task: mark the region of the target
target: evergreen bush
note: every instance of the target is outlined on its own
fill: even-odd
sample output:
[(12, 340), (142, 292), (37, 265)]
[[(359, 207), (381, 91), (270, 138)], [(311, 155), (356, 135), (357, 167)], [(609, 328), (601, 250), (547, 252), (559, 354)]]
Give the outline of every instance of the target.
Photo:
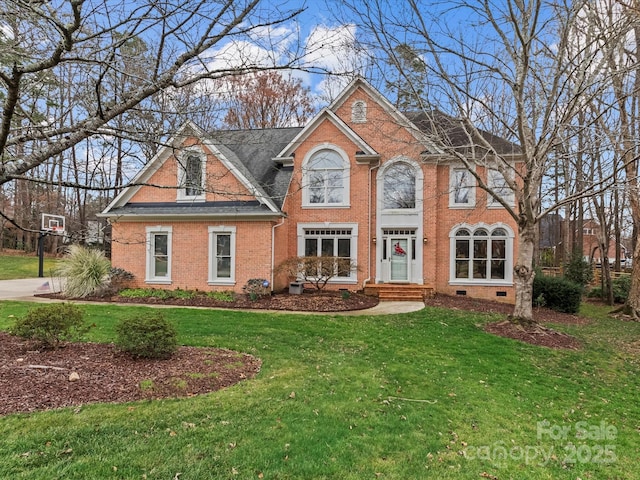
[(176, 328), (164, 316), (159, 310), (154, 312), (122, 319), (116, 326), (116, 346), (122, 351), (139, 358), (169, 358), (178, 348)]
[(25, 317), (18, 319), (10, 330), (12, 334), (25, 338), (36, 340), (46, 348), (57, 348), (60, 343), (64, 341), (78, 339), (87, 329), (83, 327), (84, 313), (80, 308), (70, 303), (54, 303), (30, 309)]
[(564, 278), (583, 287), (589, 284), (593, 279), (593, 270), (589, 262), (585, 260), (581, 250), (574, 250), (568, 263), (564, 267)]
[(534, 279), (533, 290), (533, 298), (543, 303), (546, 307), (556, 311), (567, 313), (576, 313), (579, 311), (583, 289), (581, 285), (570, 281), (565, 278), (554, 277), (550, 277), (542, 275), (536, 275)]

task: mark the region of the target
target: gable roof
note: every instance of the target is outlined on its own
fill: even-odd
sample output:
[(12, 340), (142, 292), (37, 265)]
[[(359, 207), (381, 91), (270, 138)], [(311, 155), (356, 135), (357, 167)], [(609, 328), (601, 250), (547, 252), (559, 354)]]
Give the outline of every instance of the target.
[(377, 152), (330, 109), (324, 108), (287, 144), (285, 148), (280, 151), (276, 158), (284, 159), (290, 156), (301, 142), (302, 142), (324, 121), (328, 121), (338, 128), (338, 130), (353, 142), (358, 148), (362, 152), (367, 155), (377, 155)]
[[(251, 215), (280, 213), (281, 208), (291, 174), (291, 169), (279, 168), (272, 160), (273, 156), (287, 144), (302, 129), (298, 127), (256, 130), (217, 131), (209, 135), (191, 122), (187, 122), (134, 178), (131, 185), (123, 190), (102, 213), (101, 216), (133, 215), (138, 216), (165, 216), (190, 214), (194, 216), (217, 215)], [(183, 204), (169, 202), (128, 204), (130, 200), (173, 153), (173, 149), (178, 146), (189, 134), (200, 138), (202, 142), (256, 198), (257, 201), (235, 202), (203, 202)]]

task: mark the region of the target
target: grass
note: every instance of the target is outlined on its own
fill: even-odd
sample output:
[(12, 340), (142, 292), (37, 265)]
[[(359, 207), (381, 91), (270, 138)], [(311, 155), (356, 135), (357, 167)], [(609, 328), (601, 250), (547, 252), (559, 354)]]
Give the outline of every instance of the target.
[[(490, 474), (500, 479), (640, 479), (639, 450), (640, 407), (637, 396), (639, 386), (640, 325), (607, 318), (604, 309), (588, 306), (584, 312), (596, 320), (585, 326), (559, 327), (579, 337), (586, 347), (580, 351), (555, 351), (485, 334), (480, 327), (494, 316), (432, 308), (409, 314), (381, 316), (298, 315), (169, 308), (162, 311), (177, 325), (181, 344), (224, 347), (257, 355), (264, 361), (259, 377), (216, 393), (191, 398), (106, 405), (0, 417), (0, 478), (27, 479), (139, 478), (264, 479), (477, 479)], [(121, 317), (148, 311), (139, 306), (83, 305), (89, 322), (95, 323), (90, 340), (106, 342), (114, 339), (114, 325)], [(22, 302), (4, 302), (0, 304), (0, 329), (5, 329), (30, 306)]]
[[(31, 256), (0, 255), (0, 280), (7, 280), (25, 278), (34, 278), (38, 276), (39, 266), (39, 258), (35, 254)], [(43, 274), (48, 276), (56, 264), (57, 260), (50, 258), (44, 258)]]

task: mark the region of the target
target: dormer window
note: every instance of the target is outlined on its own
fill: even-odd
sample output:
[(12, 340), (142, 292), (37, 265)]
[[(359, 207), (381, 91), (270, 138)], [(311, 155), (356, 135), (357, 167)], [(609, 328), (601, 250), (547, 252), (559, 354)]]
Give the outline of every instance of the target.
[(192, 151), (187, 153), (179, 159), (178, 166), (178, 179), (180, 188), (178, 190), (178, 200), (187, 200), (191, 201), (196, 200), (205, 200), (205, 194), (204, 189), (205, 165), (204, 156), (198, 152)]
[(365, 102), (361, 100), (357, 100), (352, 105), (352, 123), (365, 123), (367, 120), (367, 106)]

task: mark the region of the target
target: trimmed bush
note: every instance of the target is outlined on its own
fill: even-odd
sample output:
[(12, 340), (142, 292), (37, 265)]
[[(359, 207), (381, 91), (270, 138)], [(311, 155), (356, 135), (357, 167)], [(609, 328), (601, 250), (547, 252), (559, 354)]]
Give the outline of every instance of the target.
[(178, 346), (176, 329), (164, 316), (159, 310), (145, 314), (123, 319), (116, 326), (116, 346), (122, 351), (139, 358), (169, 358), (176, 350)]
[(564, 278), (552, 277), (541, 275), (535, 275), (533, 286), (533, 298), (544, 304), (546, 307), (556, 311), (567, 313), (576, 313), (579, 311), (583, 289), (581, 286)]
[(84, 313), (80, 308), (70, 303), (55, 303), (30, 309), (25, 317), (18, 319), (10, 331), (15, 335), (40, 342), (44, 348), (57, 348), (61, 342), (78, 339), (86, 330), (83, 325)]
[(98, 294), (107, 289), (110, 281), (110, 274), (111, 268), (110, 261), (105, 257), (103, 252), (95, 249), (86, 248), (78, 245), (74, 245), (69, 248), (67, 257), (60, 261), (54, 272), (56, 275), (64, 278), (63, 292), (66, 296), (74, 298), (82, 298), (94, 294)]

